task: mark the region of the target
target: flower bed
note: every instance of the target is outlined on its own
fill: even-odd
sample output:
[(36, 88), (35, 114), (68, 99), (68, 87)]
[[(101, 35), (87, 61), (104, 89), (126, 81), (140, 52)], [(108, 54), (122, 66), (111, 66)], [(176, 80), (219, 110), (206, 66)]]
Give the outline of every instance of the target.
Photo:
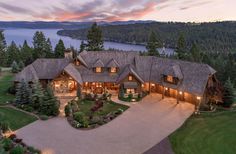
[(105, 98), (84, 98), (86, 99), (78, 100), (73, 100), (68, 103), (65, 108), (65, 113), (68, 121), (73, 127), (78, 128), (95, 128), (104, 124), (107, 123), (115, 118), (119, 115), (123, 113), (129, 107), (124, 105), (118, 104)]

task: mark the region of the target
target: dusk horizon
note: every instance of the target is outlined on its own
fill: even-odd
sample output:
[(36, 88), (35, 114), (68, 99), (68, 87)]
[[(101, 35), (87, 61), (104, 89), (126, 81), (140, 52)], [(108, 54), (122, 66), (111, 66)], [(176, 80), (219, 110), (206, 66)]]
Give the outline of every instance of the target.
[(43, 0), (39, 2), (26, 0), (23, 0), (19, 2), (14, 0), (7, 0), (0, 3), (0, 13), (1, 21), (49, 21), (66, 22), (64, 21), (73, 22), (98, 22), (103, 21), (107, 22), (137, 20), (150, 20), (162, 22), (205, 22), (228, 21), (236, 21), (236, 12), (233, 6), (235, 6), (236, 2), (232, 0), (203, 0), (199, 1), (183, 0), (178, 1), (166, 0), (134, 0), (130, 1), (118, 0), (119, 1), (96, 0), (82, 1), (70, 0), (66, 2), (62, 0), (50, 2)]

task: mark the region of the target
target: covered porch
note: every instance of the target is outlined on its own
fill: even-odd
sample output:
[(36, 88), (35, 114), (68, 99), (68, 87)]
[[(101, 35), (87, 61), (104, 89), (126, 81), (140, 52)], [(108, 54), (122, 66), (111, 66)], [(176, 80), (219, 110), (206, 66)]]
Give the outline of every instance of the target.
[(109, 82), (87, 82), (83, 83), (82, 89), (82, 93), (89, 93), (98, 94), (102, 94), (106, 92), (113, 94), (118, 94), (119, 87), (120, 85), (115, 83)]

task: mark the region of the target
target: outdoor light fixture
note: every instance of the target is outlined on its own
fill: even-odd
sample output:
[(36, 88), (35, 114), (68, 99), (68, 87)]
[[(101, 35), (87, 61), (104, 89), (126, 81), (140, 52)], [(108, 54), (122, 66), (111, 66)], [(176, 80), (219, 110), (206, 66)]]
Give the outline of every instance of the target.
[(154, 85), (156, 84), (151, 84), (152, 87), (156, 86)]
[(197, 100), (200, 100), (202, 98), (198, 96), (197, 95)]
[(184, 93), (181, 91), (178, 93), (181, 95)]
[(143, 87), (144, 87), (144, 84), (140, 85)]
[(167, 86), (165, 89), (166, 90), (168, 90)]

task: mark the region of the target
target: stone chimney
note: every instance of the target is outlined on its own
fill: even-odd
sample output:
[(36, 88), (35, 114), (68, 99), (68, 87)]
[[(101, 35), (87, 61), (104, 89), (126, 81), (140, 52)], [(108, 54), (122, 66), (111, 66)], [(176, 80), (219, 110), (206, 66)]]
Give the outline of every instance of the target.
[(70, 60), (74, 59), (73, 58), (73, 54), (72, 50), (68, 49), (67, 48), (64, 52), (64, 57)]

